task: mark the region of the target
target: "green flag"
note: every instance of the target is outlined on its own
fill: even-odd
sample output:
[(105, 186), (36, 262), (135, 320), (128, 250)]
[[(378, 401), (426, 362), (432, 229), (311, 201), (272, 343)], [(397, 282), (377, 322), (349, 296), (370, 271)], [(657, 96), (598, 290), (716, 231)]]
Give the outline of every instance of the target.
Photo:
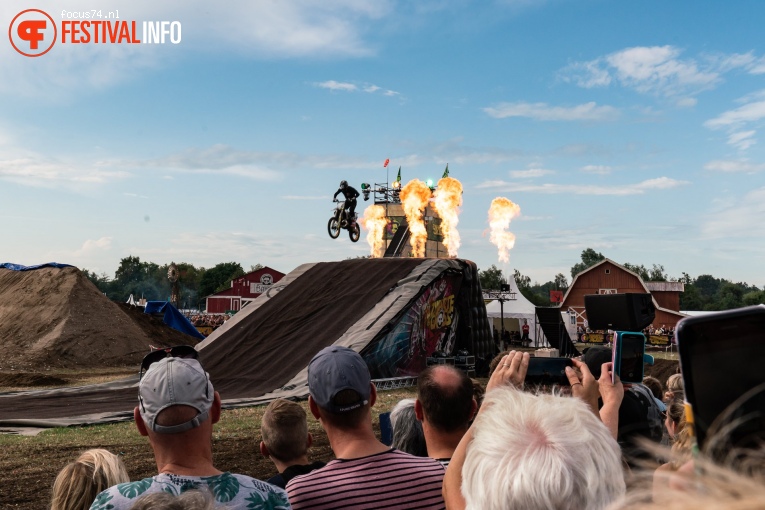
[(397, 178), (396, 181), (399, 182), (401, 181), (401, 167), (399, 167), (398, 172)]
[(442, 176), (442, 178), (445, 178), (449, 176), (448, 162), (445, 169), (445, 170)]

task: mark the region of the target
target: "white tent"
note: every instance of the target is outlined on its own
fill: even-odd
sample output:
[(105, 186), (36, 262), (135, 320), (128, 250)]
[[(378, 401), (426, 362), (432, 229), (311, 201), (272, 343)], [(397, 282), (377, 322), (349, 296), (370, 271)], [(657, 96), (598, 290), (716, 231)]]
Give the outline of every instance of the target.
[(508, 281), (510, 288), (508, 296), (515, 298), (506, 300), (502, 303), (498, 300), (494, 300), (486, 305), (487, 315), (495, 323), (494, 319), (498, 319), (497, 323), (501, 322), (500, 319), (514, 319), (512, 322), (518, 321), (518, 331), (523, 323), (524, 318), (530, 326), (529, 336), (533, 343), (536, 336), (536, 322), (535, 305), (525, 298), (519, 290), (514, 278), (510, 277)]

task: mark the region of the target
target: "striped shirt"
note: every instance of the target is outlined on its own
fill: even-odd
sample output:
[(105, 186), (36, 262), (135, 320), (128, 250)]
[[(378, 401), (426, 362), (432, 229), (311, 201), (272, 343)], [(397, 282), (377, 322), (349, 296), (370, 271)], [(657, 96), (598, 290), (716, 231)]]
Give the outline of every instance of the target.
[(381, 453), (356, 459), (333, 459), (323, 468), (292, 479), (286, 487), (290, 503), (295, 510), (306, 509), (322, 510), (350, 508), (361, 509), (444, 509), (445, 505), (442, 496), (442, 486), (445, 470), (439, 462), (429, 458), (413, 456), (394, 449)]

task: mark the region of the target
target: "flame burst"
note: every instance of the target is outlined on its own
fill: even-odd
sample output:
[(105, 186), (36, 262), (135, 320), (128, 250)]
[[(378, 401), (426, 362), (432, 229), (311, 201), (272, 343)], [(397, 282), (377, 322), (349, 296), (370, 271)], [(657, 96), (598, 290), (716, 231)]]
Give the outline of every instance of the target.
[(509, 262), (509, 251), (514, 247), (516, 236), (507, 230), (512, 219), (520, 215), (520, 207), (508, 199), (503, 197), (498, 197), (493, 200), (488, 213), (491, 232), (490, 237), (491, 242), (498, 247), (499, 262)]
[(412, 247), (412, 256), (417, 257), (423, 257), (425, 253), (425, 249), (427, 237), (427, 232), (423, 218), (423, 214), (431, 197), (431, 191), (427, 184), (417, 179), (414, 179), (405, 185), (400, 192), (400, 197), (404, 210), (409, 228), (410, 236), (410, 243)]
[(450, 257), (456, 257), (461, 244), (459, 233), (456, 228), (459, 218), (459, 208), (462, 204), (462, 196), (463, 188), (460, 182), (456, 179), (449, 177), (444, 177), (438, 181), (437, 189), (434, 195), (434, 205), (435, 209), (441, 218), (441, 227), (443, 238), (443, 243), (446, 247)]
[(384, 233), (387, 223), (386, 211), (384, 207), (380, 205), (371, 205), (365, 209), (364, 216), (360, 221), (361, 225), (368, 230), (367, 236), (367, 240), (371, 250), (370, 255), (374, 258), (381, 258), (384, 254)]

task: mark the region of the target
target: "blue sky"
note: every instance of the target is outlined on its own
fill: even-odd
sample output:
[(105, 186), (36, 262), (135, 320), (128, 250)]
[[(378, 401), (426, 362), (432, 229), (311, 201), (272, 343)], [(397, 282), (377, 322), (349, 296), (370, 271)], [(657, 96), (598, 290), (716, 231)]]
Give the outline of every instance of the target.
[[(113, 275), (121, 258), (132, 255), (161, 264), (184, 261), (207, 267), (223, 261), (268, 265), (285, 273), (305, 262), (336, 260), (369, 253), (367, 243), (330, 239), (325, 230), (338, 182), (385, 182), (384, 159), (390, 158), (391, 180), (400, 165), (403, 180), (439, 178), (445, 165), (464, 186), (459, 256), (475, 261), (482, 270), (494, 263), (510, 273), (514, 267), (541, 283), (569, 270), (587, 246), (620, 263), (662, 264), (671, 276), (708, 274), (765, 286), (765, 140), (765, 44), (761, 28), (765, 4), (755, 1), (709, 2), (624, 2), (595, 0), (417, 1), (378, 0), (167, 2), (101, 0), (98, 5), (50, 1), (1, 3), (0, 12), (4, 27), (23, 9), (42, 8), (60, 24), (62, 10), (118, 9), (121, 20), (182, 22), (182, 43), (175, 45), (57, 45), (38, 59), (20, 56), (7, 41), (0, 46), (0, 214), (3, 225), (0, 259), (25, 264), (58, 261)], [(508, 264), (499, 264), (496, 248), (489, 242), (487, 214), (492, 199), (501, 196), (519, 204), (522, 214), (509, 225), (517, 240)], [(358, 202), (360, 212), (372, 202)]]

